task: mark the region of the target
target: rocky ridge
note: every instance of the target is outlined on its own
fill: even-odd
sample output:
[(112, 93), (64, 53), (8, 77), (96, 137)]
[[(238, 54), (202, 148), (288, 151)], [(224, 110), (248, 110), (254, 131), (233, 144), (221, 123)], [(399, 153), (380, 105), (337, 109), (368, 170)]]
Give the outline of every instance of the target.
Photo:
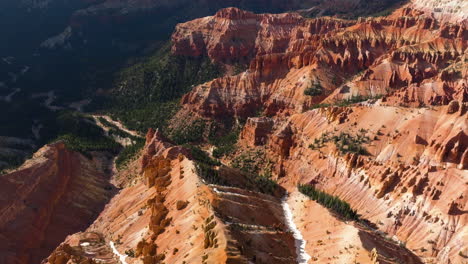
[[(407, 8), (399, 10), (390, 17), (344, 21), (331, 18), (305, 19), (296, 14), (259, 15), (231, 8), (222, 10), (215, 15), (178, 25), (173, 36), (173, 50), (175, 54), (195, 56), (206, 55), (216, 62), (229, 64), (241, 63), (246, 59), (251, 62), (248, 70), (239, 75), (227, 76), (199, 86), (183, 98), (183, 104), (197, 110), (201, 115), (212, 116), (216, 114), (227, 113), (245, 117), (258, 110), (253, 106), (263, 106), (267, 115), (283, 111), (287, 113), (291, 110), (302, 112), (314, 103), (339, 101), (358, 95), (368, 96), (383, 95), (390, 97), (388, 103), (399, 105), (436, 105), (447, 104), (452, 100), (466, 100), (467, 93), (465, 52), (467, 40), (467, 30), (465, 25), (441, 24), (437, 20), (426, 17), (420, 12)], [(317, 96), (311, 97), (304, 96), (304, 91), (315, 83), (322, 87)]]
[[(223, 159), (223, 164), (204, 172), (189, 149), (174, 145), (158, 131), (149, 130), (141, 157), (113, 179), (124, 188), (100, 211), (109, 197), (107, 176), (96, 164), (77, 153), (67, 151), (61, 143), (46, 147), (20, 169), (6, 176), (4, 214), (14, 210), (15, 220), (28, 235), (18, 235), (6, 216), (0, 238), (5, 237), (5, 262), (21, 263), (41, 259), (45, 253), (30, 250), (46, 244), (51, 250), (68, 234), (81, 231), (66, 238), (42, 263), (120, 263), (119, 257), (128, 263), (297, 263), (293, 234), (286, 227), (281, 202), (286, 190), (291, 194), (287, 202), (293, 210), (293, 218), (307, 245), (306, 250), (312, 261), (382, 263), (447, 263), (463, 261), (467, 237), (466, 184), (468, 180), (467, 121), (466, 23), (453, 24), (406, 6), (387, 17), (347, 21), (334, 18), (305, 19), (295, 14), (259, 15), (233, 8), (223, 9), (215, 15), (179, 25), (173, 36), (175, 54), (190, 56), (206, 56), (230, 69), (237, 64), (248, 64), (247, 70), (239, 74), (228, 75), (196, 87), (182, 99), (182, 110), (172, 123), (200, 118), (210, 122), (226, 121), (232, 118), (239, 123), (245, 121), (235, 153)], [(265, 194), (256, 189), (246, 190), (248, 179), (241, 171), (229, 167), (243, 151), (262, 151), (270, 161), (264, 166), (281, 186), (273, 193)], [(367, 222), (363, 223), (346, 222), (296, 192), (297, 184), (308, 184), (346, 200)], [(18, 177), (56, 183), (61, 186), (53, 188), (46, 184), (24, 184), (18, 187)], [(75, 229), (56, 233), (62, 238), (52, 236), (49, 227), (62, 228), (57, 219)], [(69, 225), (69, 209), (85, 213)], [(14, 190), (31, 198), (32, 205), (10, 193)], [(34, 246), (29, 239), (32, 233), (40, 238)], [(83, 193), (91, 194), (82, 205), (80, 197)], [(23, 186), (39, 186), (31, 193)], [(19, 259), (12, 255), (20, 251)]]
[(114, 194), (114, 188), (109, 182), (110, 175), (109, 170), (110, 158), (102, 154), (95, 154), (92, 161), (78, 153), (68, 150), (63, 143), (57, 143), (43, 147), (32, 158), (15, 171), (0, 177), (1, 184), (0, 211), (0, 239), (1, 243), (0, 263), (38, 263), (44, 258), (68, 235), (87, 227), (99, 213)]
[[(249, 68), (240, 74), (220, 78), (196, 87), (183, 98), (179, 117), (196, 112), (195, 118), (223, 121), (228, 117), (247, 120), (238, 145), (243, 149), (260, 149), (267, 152), (279, 184), (294, 192), (297, 184), (311, 184), (350, 203), (363, 217), (371, 221), (380, 230), (400, 241), (428, 263), (447, 263), (464, 257), (458, 253), (466, 251), (467, 228), (466, 196), (468, 127), (466, 109), (468, 101), (466, 51), (468, 42), (466, 20), (456, 24), (449, 21), (430, 16), (425, 12), (407, 6), (386, 17), (344, 21), (332, 18), (306, 19), (294, 14), (254, 14), (233, 8), (221, 10), (216, 15), (178, 25), (173, 36), (173, 53), (193, 56), (207, 55), (214, 61), (228, 66), (248, 60)], [(312, 96), (306, 94), (306, 89), (315, 89)], [(251, 118), (260, 114), (262, 118)]]
[[(292, 234), (287, 230), (280, 198), (275, 195), (269, 195), (236, 187), (231, 187), (207, 182), (198, 169), (188, 150), (172, 144), (157, 131), (150, 130), (147, 135), (146, 145), (139, 160), (135, 161), (140, 164), (141, 177), (114, 197), (96, 220), (86, 231), (69, 236), (51, 255), (44, 263), (57, 263), (57, 255), (72, 263), (89, 263), (106, 260), (110, 263), (117, 263), (109, 252), (109, 242), (115, 243), (118, 251), (127, 255), (125, 259), (126, 263), (282, 263), (296, 263), (296, 250)], [(402, 252), (398, 246), (385, 250), (390, 245), (375, 235), (365, 241), (386, 254), (374, 255), (382, 263), (397, 263), (388, 259), (385, 255), (397, 256)], [(242, 181), (243, 175), (237, 170), (221, 166), (218, 171), (220, 177), (232, 183)], [(417, 256), (405, 254), (412, 263), (419, 263)], [(370, 254), (373, 248), (362, 248), (362, 253)]]

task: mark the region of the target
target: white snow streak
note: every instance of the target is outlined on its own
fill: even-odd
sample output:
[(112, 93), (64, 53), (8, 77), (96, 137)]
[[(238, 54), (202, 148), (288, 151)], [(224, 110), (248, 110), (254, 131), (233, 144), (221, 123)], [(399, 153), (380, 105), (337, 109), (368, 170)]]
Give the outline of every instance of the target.
[(285, 196), (282, 201), (282, 206), (284, 213), (285, 218), (287, 227), (288, 227), (289, 231), (291, 231), (295, 240), (296, 251), (297, 257), (297, 263), (300, 264), (307, 264), (311, 257), (306, 251), (305, 249), (306, 245), (306, 242), (303, 237), (301, 233), (298, 229), (295, 223), (294, 224), (293, 216), (288, 203), (287, 202), (287, 196)]

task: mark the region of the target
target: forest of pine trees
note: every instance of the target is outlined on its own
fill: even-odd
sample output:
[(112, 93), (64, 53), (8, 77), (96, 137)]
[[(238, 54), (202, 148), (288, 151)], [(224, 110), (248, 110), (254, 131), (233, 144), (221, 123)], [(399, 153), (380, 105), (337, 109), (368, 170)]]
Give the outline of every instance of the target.
[(313, 200), (337, 214), (347, 220), (359, 220), (359, 216), (356, 211), (352, 209), (350, 205), (346, 202), (340, 199), (336, 196), (333, 196), (317, 189), (311, 185), (299, 185), (298, 187), (299, 191)]

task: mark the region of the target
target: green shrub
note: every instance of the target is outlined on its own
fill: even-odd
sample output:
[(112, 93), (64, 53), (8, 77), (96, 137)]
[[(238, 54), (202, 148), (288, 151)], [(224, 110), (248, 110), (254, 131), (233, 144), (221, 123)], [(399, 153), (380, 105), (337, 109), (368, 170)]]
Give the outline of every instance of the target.
[(362, 102), (369, 100), (378, 99), (382, 98), (382, 95), (372, 96), (366, 96), (358, 95), (356, 96), (352, 96), (351, 98), (335, 102), (336, 103), (330, 104), (325, 104), (327, 103), (322, 104), (318, 104), (312, 105), (310, 109), (312, 110), (313, 109), (331, 107), (335, 106), (342, 107), (346, 107), (357, 103)]
[(222, 164), (217, 160), (213, 159), (204, 151), (198, 147), (193, 145), (192, 145), (187, 144), (183, 146), (190, 150), (192, 157), (192, 158), (198, 162), (205, 164), (209, 166), (219, 166)]
[(78, 151), (89, 158), (91, 157), (89, 152), (94, 151), (109, 151), (115, 154), (118, 153), (122, 146), (116, 142), (108, 137), (94, 138), (86, 137), (82, 137), (72, 134), (66, 134), (58, 137), (57, 140), (59, 141), (63, 141), (70, 150)]
[(94, 123), (94, 120), (87, 117), (80, 113), (67, 111), (60, 114), (57, 119), (58, 137), (53, 141), (62, 140), (66, 144), (69, 149), (81, 152), (90, 158), (89, 151), (109, 151), (117, 155), (122, 146), (112, 139), (106, 136), (104, 131)]
[(342, 132), (338, 135), (331, 135), (328, 133), (323, 133), (320, 137), (315, 139), (313, 143), (308, 146), (312, 149), (317, 150), (323, 147), (330, 142), (334, 143), (336, 147), (340, 152), (342, 154), (351, 153), (355, 153), (361, 155), (369, 155), (369, 151), (362, 145), (370, 142), (370, 137), (365, 136), (366, 130), (361, 130), (360, 133), (354, 136), (345, 132)]
[(210, 135), (209, 138), (209, 142), (215, 146), (215, 148), (213, 152), (213, 156), (217, 158), (221, 158), (222, 157), (230, 154), (235, 151), (236, 147), (235, 144), (237, 143), (241, 129), (239, 128), (235, 129), (232, 130), (232, 131), (225, 135), (216, 137), (215, 135)]
[(180, 145), (190, 143), (198, 143), (202, 141), (203, 140), (203, 136), (206, 126), (206, 124), (204, 120), (199, 119), (190, 124), (185, 125), (187, 126), (180, 127), (175, 130), (171, 132), (170, 136), (169, 136), (171, 140)]
[(211, 184), (222, 185), (226, 185), (227, 183), (225, 180), (220, 177), (219, 172), (209, 165), (201, 162), (197, 162), (196, 165), (197, 174), (208, 183)]
[(114, 87), (121, 87), (118, 89), (114, 89), (109, 98), (103, 98), (102, 103), (102, 107), (114, 117), (116, 117), (120, 120), (130, 129), (145, 133), (149, 127), (164, 129), (167, 125), (167, 121), (170, 120), (177, 111), (179, 107), (179, 100), (183, 95), (191, 90), (194, 86), (211, 80), (222, 75), (223, 71), (222, 67), (212, 64), (208, 57), (189, 57), (172, 55), (170, 49), (170, 43), (168, 43), (152, 56), (130, 66), (119, 72), (115, 77)]
[(346, 202), (338, 198), (340, 197), (330, 195), (322, 191), (318, 190), (312, 185), (299, 185), (298, 187), (299, 191), (313, 200), (337, 214), (347, 220), (359, 220), (359, 216), (356, 211), (352, 209), (350, 205)]
[(318, 80), (309, 87), (304, 90), (304, 94), (310, 96), (318, 96), (323, 94), (323, 88)]
[(258, 191), (265, 194), (274, 195), (276, 191), (279, 187), (278, 183), (270, 178), (267, 177), (262, 175), (254, 174), (252, 174), (248, 176), (249, 182), (250, 184), (249, 189)]

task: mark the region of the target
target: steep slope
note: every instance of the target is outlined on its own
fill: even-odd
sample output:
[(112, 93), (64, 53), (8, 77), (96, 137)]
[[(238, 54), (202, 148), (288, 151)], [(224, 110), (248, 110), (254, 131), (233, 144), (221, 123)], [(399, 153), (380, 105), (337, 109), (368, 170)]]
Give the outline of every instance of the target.
[[(436, 20), (426, 17), (420, 12), (406, 8), (400, 10), (389, 17), (348, 22), (327, 18), (307, 20), (293, 14), (271, 15), (258, 15), (232, 8), (222, 10), (214, 16), (196, 20), (178, 26), (173, 36), (173, 53), (194, 56), (204, 54), (216, 62), (232, 64), (251, 58), (248, 70), (235, 76), (227, 76), (199, 86), (183, 98), (183, 105), (190, 111), (196, 111), (202, 116), (222, 116), (227, 114), (245, 118), (260, 110), (267, 115), (287, 114), (293, 112), (302, 112), (317, 103), (331, 103), (352, 98), (358, 95), (365, 96), (389, 95), (392, 99), (387, 102), (396, 105), (435, 105), (448, 104), (452, 99), (465, 101), (467, 94), (465, 53), (467, 46), (467, 29), (465, 25), (441, 24)], [(305, 91), (317, 86), (315, 96), (306, 96)]]
[[(134, 180), (133, 184), (129, 185), (114, 197), (97, 219), (86, 231), (69, 236), (44, 262), (50, 264), (67, 262), (74, 263), (93, 263), (93, 261), (106, 261), (106, 263), (118, 263), (117, 256), (127, 263), (297, 263), (297, 245), (291, 229), (291, 224), (285, 219), (284, 199), (280, 199), (281, 191), (274, 195), (263, 194), (255, 190), (227, 186), (221, 182), (231, 185), (245, 181), (245, 176), (237, 170), (225, 167), (214, 168), (208, 173), (200, 168), (201, 164), (195, 161), (187, 149), (172, 145), (159, 132), (149, 131), (141, 159), (137, 161), (140, 165), (141, 173)], [(372, 250), (371, 246), (391, 256), (392, 260), (386, 261), (387, 257), (375, 255), (375, 259), (387, 263), (408, 260), (412, 263), (419, 263), (417, 257), (390, 242), (386, 242), (376, 234), (367, 234), (366, 248), (362, 249), (361, 254), (370, 254)], [(323, 223), (328, 229), (333, 227)], [(297, 207), (290, 198), (292, 206)]]
[(109, 173), (110, 157), (96, 153), (92, 161), (78, 153), (68, 150), (63, 143), (56, 143), (42, 148), (29, 160), (14, 172), (0, 177), (1, 184), (0, 213), (0, 263), (38, 263), (45, 257), (68, 235), (83, 229), (87, 227), (99, 213), (114, 193), (114, 189), (109, 182)]
[[(178, 25), (173, 37), (173, 53), (194, 56), (205, 55), (228, 66), (248, 62), (250, 66), (240, 74), (222, 77), (196, 87), (182, 99), (182, 109), (174, 120), (175, 127), (182, 116), (224, 123), (231, 118), (241, 121), (247, 119), (236, 153), (224, 161), (232, 164), (246, 151), (265, 152), (274, 176), (282, 186), (293, 192), (298, 184), (309, 184), (345, 200), (376, 228), (406, 245), (409, 249), (429, 263), (447, 263), (464, 260), (462, 252), (467, 251), (467, 224), (466, 197), (468, 138), (467, 106), (468, 98), (466, 50), (468, 45), (466, 19), (456, 25), (445, 19), (428, 16), (426, 11), (414, 9), (409, 5), (386, 17), (344, 21), (331, 18), (305, 19), (293, 14), (259, 15), (232, 8), (219, 11), (216, 15)], [(306, 236), (307, 244), (314, 244), (313, 238)]]
[[(147, 137), (147, 142), (141, 162), (142, 175), (134, 184), (124, 189), (115, 197), (86, 232), (70, 236), (48, 259), (48, 263), (56, 263), (56, 256), (63, 256), (68, 259), (76, 259), (100, 260), (104, 254), (94, 255), (86, 253), (81, 245), (88, 234), (98, 234), (104, 238), (107, 244), (115, 242), (117, 250), (128, 255), (126, 263), (158, 263), (163, 260), (167, 263), (246, 263), (249, 259), (261, 263), (295, 263), (294, 238), (285, 228), (280, 199), (272, 196), (232, 187), (210, 184), (201, 178), (195, 162), (189, 159), (190, 155), (186, 149), (175, 146), (165, 141), (158, 132), (150, 131)], [(227, 177), (242, 177), (231, 172)], [(71, 247), (75, 250), (63, 250)]]
[(440, 1), (430, 0), (412, 0), (412, 6), (417, 9), (422, 10), (432, 16), (438, 19), (445, 20), (443, 21), (461, 22), (468, 19), (468, 15), (466, 11), (468, 8), (468, 2), (461, 0), (444, 0)]
[[(458, 258), (458, 253), (466, 250), (467, 229), (466, 196), (466, 181), (468, 176), (465, 158), (468, 128), (466, 113), (446, 114), (446, 107), (438, 110), (420, 109), (416, 110), (400, 108), (366, 105), (349, 108), (344, 122), (337, 118), (344, 109), (315, 110), (292, 116), (284, 128), (278, 121), (278, 129), (271, 132), (266, 148), (271, 152), (270, 156), (278, 175), (284, 176), (278, 180), (292, 191), (298, 183), (312, 184), (328, 193), (336, 195), (345, 200), (365, 218), (376, 224), (376, 227), (403, 242), (417, 254), (437, 263), (445, 263)], [(362, 155), (355, 149), (356, 145), (364, 150)], [(292, 133), (283, 133), (288, 130)]]
[(298, 228), (301, 232), (306, 240), (306, 251), (313, 253), (312, 262), (321, 263), (378, 263), (382, 264), (395, 262), (395, 256), (398, 256), (400, 263), (423, 263), (416, 257), (390, 239), (381, 237), (379, 233), (374, 231), (363, 224), (351, 222), (345, 222), (335, 216), (318, 204), (300, 193), (295, 192), (291, 194), (288, 200), (294, 216), (294, 221), (298, 223)]

